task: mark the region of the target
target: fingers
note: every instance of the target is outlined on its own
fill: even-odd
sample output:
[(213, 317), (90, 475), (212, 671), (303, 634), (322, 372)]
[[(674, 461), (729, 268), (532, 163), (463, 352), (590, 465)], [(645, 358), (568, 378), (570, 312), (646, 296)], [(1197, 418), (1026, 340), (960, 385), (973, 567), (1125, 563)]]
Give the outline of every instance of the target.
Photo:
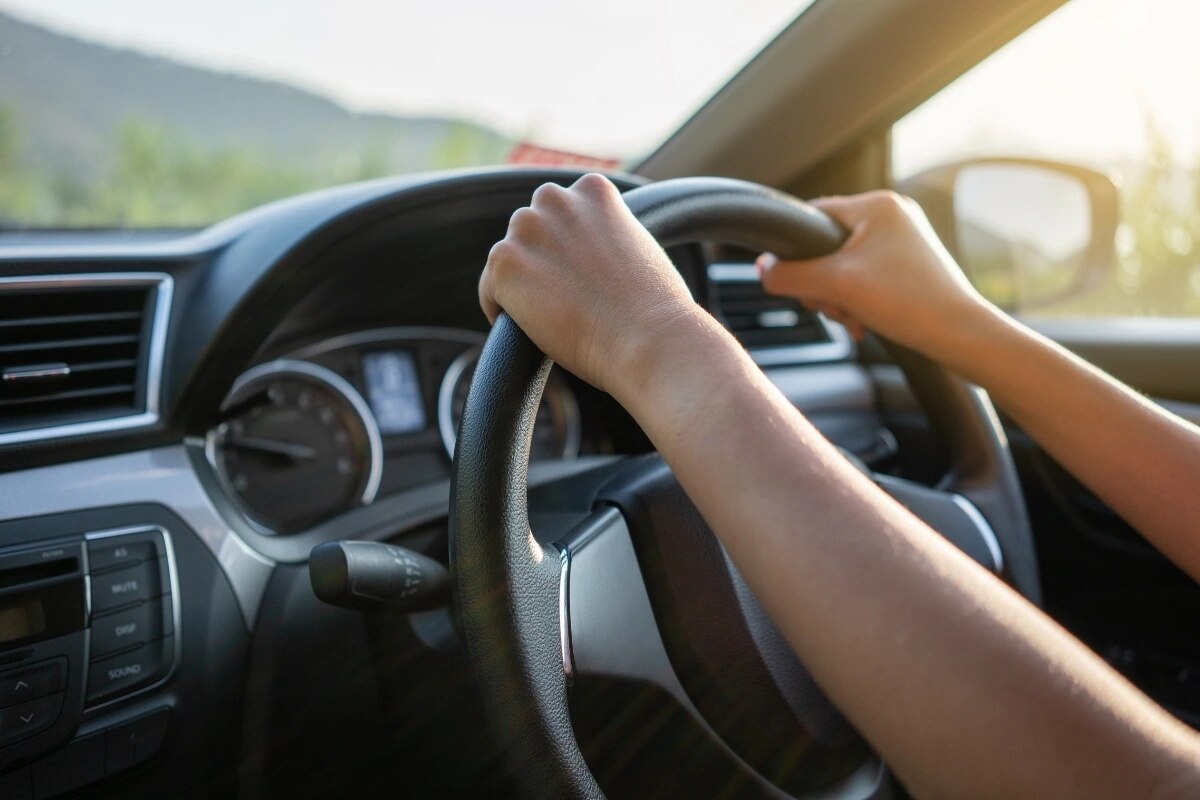
[(497, 317), (502, 310), (498, 303), (495, 301), (489, 279), (490, 273), (489, 269), (485, 267), (480, 279), (478, 287), (478, 295), (480, 306), (488, 320), (490, 324), (494, 325)]
[(608, 198), (619, 197), (620, 193), (616, 186), (606, 177), (598, 173), (587, 173), (576, 180), (570, 187), (570, 191), (596, 198)]
[(503, 309), (496, 295), (499, 274), (507, 269), (511, 269), (512, 262), (515, 256), (516, 245), (507, 237), (493, 245), (490, 251), (479, 281), (478, 290), (479, 303), (490, 323), (494, 324), (496, 319)]
[(517, 209), (510, 218), (505, 238), (495, 244), (490, 251), (478, 285), (478, 296), (481, 309), (492, 324), (504, 308), (499, 296), (521, 271), (521, 264), (539, 249), (549, 247), (567, 231), (571, 230), (583, 204), (614, 201), (624, 208), (618, 189), (604, 176), (595, 173), (582, 176), (568, 188), (549, 181), (535, 190), (528, 206)]
[(838, 303), (840, 299), (838, 276), (839, 262), (837, 254), (805, 261), (782, 261), (772, 253), (764, 253), (756, 261), (756, 266), (763, 288), (770, 294), (793, 297), (807, 303), (831, 302)]
[(856, 341), (860, 341), (865, 336), (865, 327), (852, 315), (844, 309), (827, 303), (815, 303), (809, 308), (822, 314), (829, 319), (845, 327), (850, 336)]
[(808, 303), (827, 302), (843, 308), (854, 306), (846, 295), (853, 292), (853, 279), (847, 281), (847, 273), (853, 273), (856, 256), (870, 230), (897, 229), (896, 221), (909, 220), (913, 213), (913, 202), (891, 191), (875, 191), (859, 195), (827, 197), (812, 201), (812, 205), (829, 216), (849, 231), (851, 235), (837, 252), (820, 258), (798, 261), (782, 261), (770, 254), (764, 254), (757, 263), (760, 279), (766, 291), (774, 294), (794, 297)]
[(833, 273), (838, 267), (832, 256), (808, 261), (782, 262), (772, 253), (764, 253), (756, 261), (756, 268), (763, 286), (769, 293), (797, 299), (813, 310), (844, 326), (855, 340), (861, 340), (865, 334), (865, 328), (860, 321), (838, 304), (837, 300), (839, 291)]
[(836, 196), (819, 198), (811, 201), (812, 205), (825, 213), (848, 229), (852, 230), (868, 220), (893, 218), (897, 215), (908, 215), (916, 202), (890, 190), (878, 190), (851, 196)]

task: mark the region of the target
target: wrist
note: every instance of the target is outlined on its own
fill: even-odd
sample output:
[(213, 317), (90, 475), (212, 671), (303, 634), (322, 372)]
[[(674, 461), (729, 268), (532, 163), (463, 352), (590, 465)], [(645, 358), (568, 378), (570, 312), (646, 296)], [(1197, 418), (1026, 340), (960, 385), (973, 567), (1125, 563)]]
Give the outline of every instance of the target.
[(969, 357), (974, 350), (977, 341), (993, 335), (998, 319), (1007, 317), (1001, 311), (981, 296), (971, 295), (944, 306), (936, 316), (931, 315), (926, 324), (912, 342), (902, 342), (932, 359), (948, 366), (953, 366)]
[(945, 333), (937, 339), (929, 354), (934, 359), (973, 383), (983, 385), (1000, 354), (1012, 352), (1014, 337), (1019, 337), (1023, 327), (1008, 314), (985, 300), (980, 299), (976, 306), (957, 318), (957, 324), (951, 325)]
[(740, 351), (740, 346), (715, 318), (697, 304), (660, 317), (658, 324), (643, 329), (635, 340), (628, 341), (623, 353), (612, 361), (611, 381), (603, 388), (637, 418), (643, 410), (650, 411), (669, 391), (689, 385), (688, 376), (708, 371), (723, 350)]

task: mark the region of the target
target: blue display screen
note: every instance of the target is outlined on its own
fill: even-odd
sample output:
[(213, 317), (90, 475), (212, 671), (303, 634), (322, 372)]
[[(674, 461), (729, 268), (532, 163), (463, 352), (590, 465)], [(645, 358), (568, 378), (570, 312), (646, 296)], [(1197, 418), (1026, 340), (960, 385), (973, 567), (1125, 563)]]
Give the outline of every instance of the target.
[(381, 433), (385, 435), (417, 432), (426, 428), (427, 420), (415, 361), (410, 351), (396, 350), (369, 353), (363, 356), (363, 372), (369, 403)]

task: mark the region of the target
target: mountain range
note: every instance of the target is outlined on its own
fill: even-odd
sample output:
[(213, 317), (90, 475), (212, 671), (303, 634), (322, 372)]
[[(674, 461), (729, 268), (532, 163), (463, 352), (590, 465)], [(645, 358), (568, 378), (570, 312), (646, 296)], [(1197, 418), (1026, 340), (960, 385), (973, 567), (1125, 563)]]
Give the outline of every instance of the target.
[(471, 122), (450, 118), (354, 113), (326, 97), (279, 82), (219, 72), (144, 53), (110, 47), (59, 33), (0, 12), (0, 108), (19, 145), (22, 160), (76, 176), (96, 176), (103, 170), (119, 127), (131, 119), (161, 127), (202, 149), (252, 152), (290, 163), (325, 163), (370, 152), (388, 172), (405, 172), (439, 167), (448, 159), (468, 163), (501, 162), (513, 143), (497, 132)]

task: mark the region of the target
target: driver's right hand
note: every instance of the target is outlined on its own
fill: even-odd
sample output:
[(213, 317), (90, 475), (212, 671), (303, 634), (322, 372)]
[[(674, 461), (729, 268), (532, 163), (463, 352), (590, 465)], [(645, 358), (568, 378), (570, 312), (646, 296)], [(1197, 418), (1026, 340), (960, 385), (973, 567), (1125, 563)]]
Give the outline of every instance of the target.
[(757, 263), (763, 286), (770, 293), (796, 298), (847, 326), (858, 339), (866, 328), (938, 360), (948, 361), (958, 335), (982, 315), (996, 310), (973, 288), (931, 228), (927, 219), (915, 201), (887, 191), (877, 191), (854, 196), (823, 198), (812, 203), (848, 230), (849, 236), (842, 248), (829, 256), (803, 261), (783, 261), (769, 253), (761, 255)]

